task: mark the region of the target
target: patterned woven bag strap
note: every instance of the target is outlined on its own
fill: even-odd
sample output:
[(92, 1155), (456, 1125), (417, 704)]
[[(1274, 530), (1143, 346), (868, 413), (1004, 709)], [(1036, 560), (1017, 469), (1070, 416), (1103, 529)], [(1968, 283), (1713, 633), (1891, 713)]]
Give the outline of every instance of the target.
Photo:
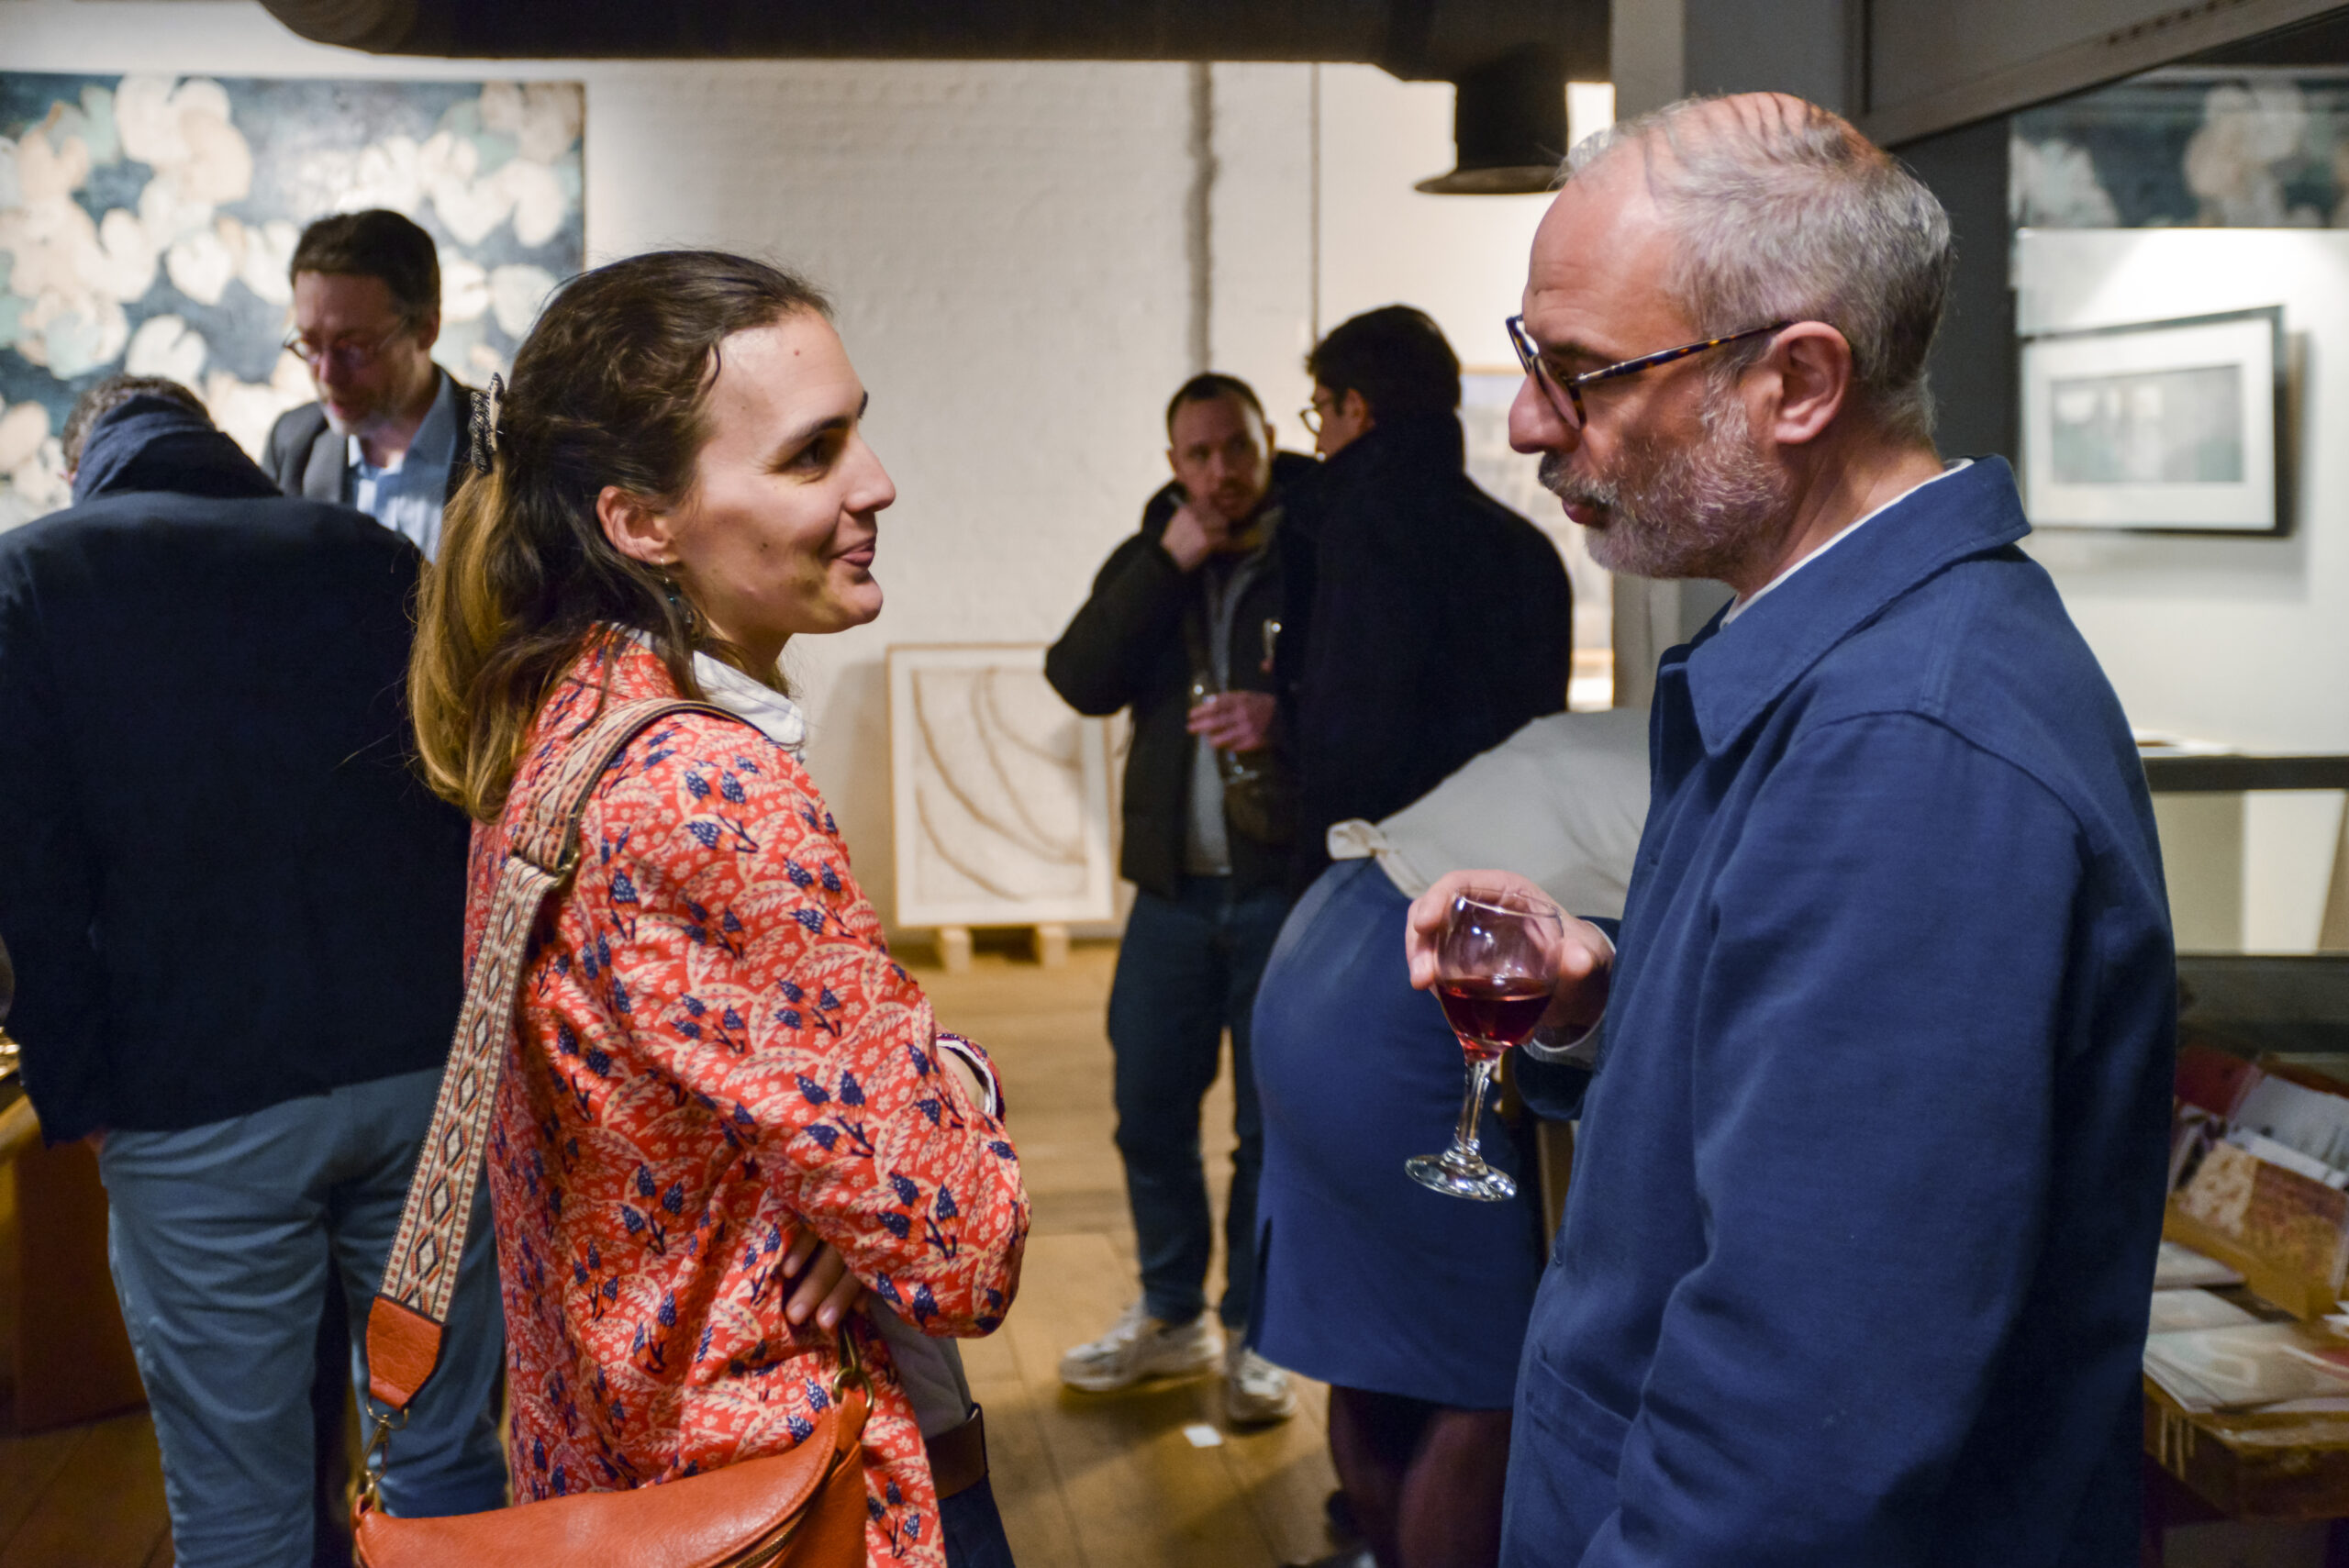
[(371, 1396), (394, 1410), (404, 1410), (433, 1370), (467, 1233), (497, 1084), (515, 1025), (517, 995), (529, 936), (548, 895), (567, 882), (576, 860), (580, 821), (596, 784), (637, 734), (664, 717), (689, 711), (732, 717), (720, 709), (678, 699), (642, 699), (608, 707), (573, 737), (549, 776), (532, 792), (513, 828), (473, 964), (448, 1062), (367, 1330)]

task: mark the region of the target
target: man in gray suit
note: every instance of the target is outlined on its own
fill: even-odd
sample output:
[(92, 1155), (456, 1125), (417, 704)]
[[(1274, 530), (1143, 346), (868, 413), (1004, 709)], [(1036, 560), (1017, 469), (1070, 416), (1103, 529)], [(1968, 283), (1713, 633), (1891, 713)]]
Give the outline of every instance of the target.
[(271, 432), (265, 464), (284, 494), (351, 506), (413, 541), (429, 558), (437, 554), (442, 511), (465, 472), (458, 460), (470, 421), (473, 395), (434, 363), (429, 354), (440, 329), (440, 295), (437, 251), (430, 235), (397, 212), (373, 209), (321, 218), (304, 230), (291, 261), (295, 327), (284, 346), (306, 364), (320, 399), (283, 415)]

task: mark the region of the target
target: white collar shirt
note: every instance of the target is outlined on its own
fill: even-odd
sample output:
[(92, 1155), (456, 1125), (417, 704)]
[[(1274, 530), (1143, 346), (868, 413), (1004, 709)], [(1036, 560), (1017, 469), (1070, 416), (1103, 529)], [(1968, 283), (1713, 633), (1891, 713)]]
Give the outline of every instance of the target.
[(437, 556), (451, 466), (456, 458), (458, 439), (454, 383), (446, 373), (435, 370), (440, 381), (436, 395), (410, 446), (395, 463), (381, 468), (366, 462), (359, 436), (349, 436), (345, 494), (348, 503), (415, 543), (429, 560)]
[(1906, 490), (1845, 527), (1781, 571), (1777, 575), (1750, 595), (1741, 596), (1732, 602), (1722, 617), (1721, 625), (1726, 628), (1760, 598), (1780, 585), (1797, 572), (1850, 537), (1861, 528), (1926, 486), (1970, 466), (1972, 459), (1958, 459), (1945, 465), (1942, 473)]

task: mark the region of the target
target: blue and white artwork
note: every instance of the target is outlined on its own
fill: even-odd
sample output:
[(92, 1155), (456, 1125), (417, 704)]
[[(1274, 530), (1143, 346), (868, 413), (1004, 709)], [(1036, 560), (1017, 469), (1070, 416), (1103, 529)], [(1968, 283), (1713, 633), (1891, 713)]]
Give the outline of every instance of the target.
[(2230, 69), (2176, 66), (2017, 113), (2012, 118), (2009, 195), (2017, 227), (2063, 229), (2187, 227), (2254, 228), (2349, 227), (2349, 72), (2296, 67)]
[(257, 455), (276, 416), (314, 397), (305, 367), (280, 348), (289, 326), (291, 255), (303, 225), (331, 212), (384, 206), (408, 215), (435, 237), (442, 272), (442, 326), (434, 358), (471, 385), (505, 368), (548, 293), (583, 264), (583, 88), (577, 83), (222, 79), (158, 75), (90, 76), (0, 72), (0, 529), (64, 505), (67, 491), (57, 435), (76, 395), (99, 378), (119, 372), (172, 376), (198, 391), (223, 428)]

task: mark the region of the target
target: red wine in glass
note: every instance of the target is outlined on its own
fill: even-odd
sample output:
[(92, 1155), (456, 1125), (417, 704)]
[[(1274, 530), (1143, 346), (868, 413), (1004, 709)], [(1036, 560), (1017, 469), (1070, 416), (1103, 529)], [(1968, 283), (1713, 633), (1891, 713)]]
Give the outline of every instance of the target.
[(1454, 898), (1437, 944), (1437, 999), (1467, 1059), (1469, 1082), (1451, 1144), (1442, 1154), (1415, 1156), (1406, 1162), (1407, 1173), (1424, 1186), (1452, 1195), (1490, 1202), (1513, 1198), (1519, 1190), (1509, 1175), (1485, 1163), (1477, 1149), (1477, 1126), (1484, 1098), (1502, 1052), (1530, 1037), (1552, 1001), (1563, 937), (1563, 916), (1547, 901), (1517, 892), (1471, 890)]
[(1464, 978), (1441, 980), (1435, 988), (1442, 1011), (1470, 1061), (1497, 1060), (1504, 1051), (1528, 1039), (1553, 1000), (1549, 989), (1507, 981)]

